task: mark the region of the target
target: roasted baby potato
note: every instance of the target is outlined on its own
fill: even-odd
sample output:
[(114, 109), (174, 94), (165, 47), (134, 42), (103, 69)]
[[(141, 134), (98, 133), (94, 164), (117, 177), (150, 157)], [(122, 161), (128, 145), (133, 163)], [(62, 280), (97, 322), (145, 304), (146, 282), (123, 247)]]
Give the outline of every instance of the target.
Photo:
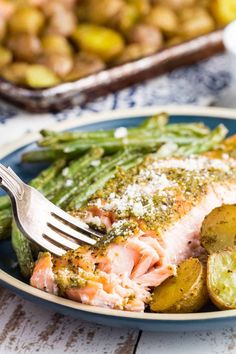
[(72, 57), (70, 55), (66, 55), (57, 53), (47, 53), (49, 54), (44, 54), (40, 56), (37, 62), (37, 63), (45, 66), (52, 70), (53, 72), (61, 78), (65, 78), (66, 75), (72, 70), (74, 61)]
[(152, 54), (156, 52), (156, 48), (151, 46), (137, 43), (133, 43), (126, 46), (118, 58), (116, 59), (115, 63), (118, 64), (126, 63), (127, 62), (136, 60), (146, 56)]
[(26, 6), (24, 7), (19, 7), (13, 14), (10, 18), (9, 21), (9, 27), (11, 32), (14, 33), (21, 33), (38, 34), (42, 28), (44, 24), (44, 16), (41, 11), (34, 7)]
[(97, 56), (91, 54), (85, 53), (80, 53), (75, 58), (73, 67), (66, 77), (66, 80), (73, 81), (92, 74), (102, 70), (105, 68), (105, 63)]
[(130, 32), (128, 38), (131, 43), (136, 43), (144, 46), (153, 48), (153, 52), (161, 48), (163, 43), (163, 39), (162, 35), (160, 31), (154, 27), (144, 24), (139, 24), (137, 25), (133, 27), (133, 28)]
[(1, 42), (4, 38), (6, 34), (7, 29), (6, 31), (6, 29), (7, 25), (6, 27), (6, 21), (4, 19), (0, 18), (0, 40)]
[(205, 9), (199, 7), (195, 7), (197, 8), (185, 9), (181, 14), (181, 18), (180, 29), (179, 33), (183, 38), (188, 39), (189, 39), (203, 35), (210, 32), (214, 30), (215, 26), (213, 18), (210, 15)]
[(46, 35), (42, 37), (41, 42), (43, 52), (48, 54), (51, 53), (66, 55), (72, 55), (72, 48), (70, 44), (66, 38), (60, 35)]
[(33, 65), (29, 65), (29, 66), (26, 71), (26, 83), (31, 87), (37, 89), (46, 88), (54, 86), (60, 83), (60, 80), (50, 69), (43, 65), (39, 65), (35, 64)]
[(76, 27), (78, 28), (73, 32), (73, 38), (75, 42), (79, 47), (83, 51), (97, 55), (102, 59), (107, 62), (111, 61), (113, 59), (120, 54), (124, 47), (124, 41), (121, 35), (117, 32), (111, 29), (102, 26), (98, 26), (89, 24), (83, 24)]
[(114, 17), (119, 13), (121, 9), (124, 5), (124, 2), (121, 0), (87, 0), (82, 3), (82, 7), (78, 10), (79, 19), (87, 21), (100, 25), (105, 25)]
[(45, 32), (49, 34), (56, 34), (61, 35), (66, 37), (72, 35), (73, 31), (76, 29), (77, 19), (75, 15), (72, 11), (67, 10), (63, 7), (53, 13), (52, 15), (49, 19), (48, 23), (48, 27), (46, 28)]
[(0, 46), (0, 69), (7, 65), (8, 64), (12, 61), (12, 54), (7, 48)]
[[(80, 0), (0, 0), (0, 45), (10, 51), (11, 62), (15, 63), (18, 71), (18, 62), (31, 65), (42, 65), (58, 78), (64, 82), (75, 80), (97, 71), (97, 68), (109, 67), (150, 55), (163, 48), (175, 45), (215, 30), (236, 17), (234, 0)], [(12, 82), (17, 83), (19, 78), (22, 86), (22, 75), (17, 75), (14, 80), (12, 67), (4, 64), (6, 59), (5, 55), (0, 64), (3, 77), (10, 77)], [(80, 55), (84, 56), (84, 53), (98, 58), (99, 62), (88, 64), (84, 58), (80, 59)], [(24, 81), (24, 85), (30, 87), (28, 80)], [(56, 83), (57, 79), (51, 81)]]
[(236, 249), (225, 251), (219, 253), (215, 253), (209, 256), (207, 266), (207, 286), (210, 298), (215, 305), (220, 309), (236, 309), (236, 285), (235, 281), (236, 273)]
[(135, 7), (139, 16), (144, 16), (148, 14), (151, 9), (151, 5), (149, 0), (127, 0), (127, 2)]
[(145, 22), (150, 25), (155, 27), (160, 30), (163, 31), (164, 34), (169, 35), (177, 32), (178, 30), (178, 24), (179, 26), (178, 18), (176, 14), (173, 10), (166, 6), (162, 5), (156, 5), (145, 18)]
[(150, 305), (151, 311), (165, 313), (186, 313), (198, 311), (206, 302), (208, 298), (206, 283), (206, 273), (205, 268), (201, 262), (196, 258), (189, 258), (181, 263), (178, 267), (176, 276), (171, 277), (155, 289), (152, 298)]
[(1, 76), (5, 79), (13, 83), (20, 85), (25, 85), (26, 83), (26, 72), (29, 65), (27, 63), (21, 62), (15, 62), (8, 65), (1, 70)]
[(19, 61), (34, 62), (37, 58), (37, 57), (41, 52), (42, 48), (41, 47), (41, 43), (38, 37), (34, 35), (25, 33), (19, 33), (21, 34), (16, 34), (9, 37), (7, 43), (8, 48), (11, 50), (14, 57), (17, 61)]
[(176, 11), (180, 11), (187, 7), (191, 7), (195, 5), (197, 0), (154, 0), (154, 3), (159, 3), (163, 4)]
[(206, 250), (209, 254), (227, 249), (236, 246), (236, 205), (222, 205), (224, 206), (215, 209), (206, 217), (202, 225), (201, 234), (201, 244)]
[(126, 34), (135, 24), (138, 20), (139, 18), (139, 14), (137, 9), (134, 5), (130, 4), (124, 4), (124, 5), (117, 14), (110, 22), (111, 26), (119, 30), (121, 33)]
[(220, 25), (225, 25), (236, 19), (236, 4), (235, 0), (213, 0), (212, 3), (212, 11), (215, 16), (216, 19)]

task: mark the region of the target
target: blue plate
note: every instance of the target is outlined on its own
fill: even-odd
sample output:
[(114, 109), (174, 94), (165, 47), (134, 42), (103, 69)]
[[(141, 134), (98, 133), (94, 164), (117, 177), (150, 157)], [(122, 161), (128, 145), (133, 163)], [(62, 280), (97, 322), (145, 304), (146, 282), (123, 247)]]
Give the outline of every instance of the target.
[[(137, 313), (106, 309), (85, 305), (66, 299), (55, 296), (34, 288), (27, 284), (22, 278), (16, 265), (16, 258), (11, 246), (10, 240), (1, 241), (0, 254), (0, 283), (5, 287), (10, 289), (22, 297), (64, 314), (68, 314), (78, 318), (106, 325), (123, 327), (124, 326), (154, 331), (170, 331), (207, 329), (225, 326), (233, 326), (236, 322), (236, 310), (222, 311), (218, 311), (214, 308), (206, 308), (205, 312), (193, 314), (165, 314)], [(164, 109), (152, 108), (150, 109), (145, 109), (121, 111), (99, 115), (74, 121), (68, 121), (63, 123), (59, 123), (52, 128), (59, 130), (69, 129), (70, 130), (86, 130), (109, 129), (123, 126), (128, 127), (137, 125), (145, 118)], [(228, 128), (230, 136), (236, 133), (236, 111), (229, 110), (202, 108), (164, 108), (169, 112), (171, 117), (171, 122), (193, 122), (200, 121), (213, 128), (221, 122)], [(5, 165), (9, 165), (23, 180), (28, 181), (37, 175), (44, 166), (40, 165), (21, 164), (21, 157), (22, 153), (36, 148), (37, 135), (32, 135), (1, 150), (0, 154), (1, 162)]]

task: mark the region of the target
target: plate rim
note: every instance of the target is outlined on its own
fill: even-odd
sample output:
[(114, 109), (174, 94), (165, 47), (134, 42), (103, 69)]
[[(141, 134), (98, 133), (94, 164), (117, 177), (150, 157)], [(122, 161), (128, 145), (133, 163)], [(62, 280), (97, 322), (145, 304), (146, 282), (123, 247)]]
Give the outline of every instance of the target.
[[(207, 312), (198, 313), (178, 314), (143, 313), (103, 308), (79, 303), (71, 300), (47, 293), (21, 281), (1, 269), (0, 270), (0, 280), (3, 284), (19, 291), (35, 298), (67, 308), (95, 315), (110, 317), (115, 317), (133, 320), (167, 322), (178, 322), (210, 320), (218, 319), (221, 320), (236, 317), (236, 310), (230, 310)], [(78, 119), (69, 119), (65, 121), (55, 123), (46, 128), (59, 131), (83, 126), (104, 121), (120, 119), (128, 119), (155, 114), (155, 113), (164, 111), (173, 115), (192, 115), (205, 117), (207, 116), (220, 119), (225, 118), (236, 120), (236, 109), (208, 107), (184, 106), (152, 106), (152, 107), (121, 109), (114, 111), (110, 111), (99, 113), (87, 114)], [(25, 135), (13, 142), (3, 145), (0, 152), (0, 160), (16, 150), (24, 146), (34, 142), (39, 138), (39, 133), (30, 133)]]

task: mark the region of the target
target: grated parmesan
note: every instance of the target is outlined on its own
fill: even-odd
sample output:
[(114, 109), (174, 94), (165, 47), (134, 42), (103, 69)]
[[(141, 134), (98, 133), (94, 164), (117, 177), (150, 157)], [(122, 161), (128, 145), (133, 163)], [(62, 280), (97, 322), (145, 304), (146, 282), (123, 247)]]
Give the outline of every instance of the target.
[(68, 179), (67, 181), (66, 179), (65, 186), (68, 187), (69, 187), (73, 185), (73, 180), (72, 179)]
[(100, 165), (101, 164), (101, 160), (95, 160), (91, 161), (90, 165), (94, 167), (96, 167)]
[[(197, 189), (202, 187), (206, 181), (213, 176), (215, 170), (220, 172), (229, 173), (231, 168), (236, 168), (236, 161), (232, 159), (223, 160), (219, 159), (209, 159), (203, 156), (192, 156), (184, 159), (172, 158), (161, 159), (154, 161), (148, 166), (140, 170), (138, 174), (134, 179), (134, 182), (129, 184), (121, 194), (112, 192), (109, 195), (104, 206), (102, 206), (104, 210), (113, 210), (121, 217), (131, 213), (136, 217), (141, 217), (145, 216), (154, 217), (158, 214), (168, 213), (169, 208), (172, 208), (171, 202), (167, 203), (166, 200), (174, 201), (176, 193), (183, 193), (190, 198), (194, 193), (191, 186), (195, 185)], [(101, 202), (97, 199), (97, 206), (101, 208)], [(174, 175), (171, 174), (173, 170)]]
[(117, 138), (123, 138), (127, 137), (128, 133), (128, 132), (127, 128), (123, 127), (120, 127), (116, 129), (114, 133), (114, 137)]
[[(201, 157), (195, 158), (197, 157), (193, 156), (186, 159), (166, 159), (154, 162), (153, 165), (153, 169), (157, 168), (161, 169), (166, 168), (183, 169), (189, 171), (200, 171), (204, 169), (215, 168), (215, 169), (219, 169), (228, 172), (230, 167), (227, 160), (226, 161), (219, 159), (207, 159), (209, 158), (203, 156)], [(231, 160), (231, 167), (236, 167), (236, 161), (232, 159)]]

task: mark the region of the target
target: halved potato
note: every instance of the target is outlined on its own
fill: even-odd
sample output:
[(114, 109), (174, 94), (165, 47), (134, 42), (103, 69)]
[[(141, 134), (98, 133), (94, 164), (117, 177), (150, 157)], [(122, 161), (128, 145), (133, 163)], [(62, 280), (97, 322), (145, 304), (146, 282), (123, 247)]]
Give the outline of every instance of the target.
[(206, 273), (205, 268), (201, 262), (196, 258), (189, 258), (180, 264), (177, 269), (177, 275), (168, 279), (154, 290), (151, 302), (150, 307), (153, 312), (170, 313), (189, 313), (198, 311), (206, 302), (208, 298), (206, 283)]
[(236, 309), (236, 249), (213, 254), (209, 256), (207, 266), (207, 286), (210, 297), (213, 303), (220, 309)]
[(201, 232), (201, 243), (208, 253), (210, 254), (230, 248), (236, 247), (236, 205), (222, 205), (224, 206), (215, 209), (206, 217), (202, 225)]

